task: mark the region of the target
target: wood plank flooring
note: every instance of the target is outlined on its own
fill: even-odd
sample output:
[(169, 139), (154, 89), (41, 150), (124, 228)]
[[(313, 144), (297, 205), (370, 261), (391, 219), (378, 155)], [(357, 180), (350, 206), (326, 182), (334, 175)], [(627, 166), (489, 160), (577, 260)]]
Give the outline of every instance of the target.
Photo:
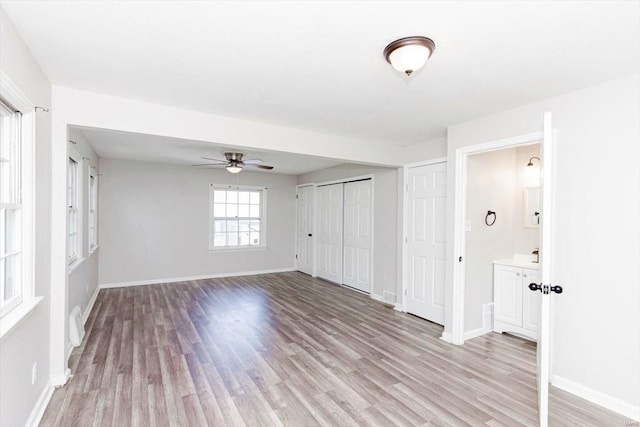
[[(40, 424), (46, 426), (385, 426), (536, 426), (537, 422), (535, 378), (535, 344), (516, 338), (492, 333), (469, 341), (462, 348), (439, 340), (443, 327), (400, 312), (356, 292), (298, 273), (285, 273), (102, 290), (87, 323), (87, 335), (82, 345), (74, 350), (71, 359), (72, 377), (67, 385), (56, 390)], [(628, 420), (552, 387), (551, 426), (622, 426)]]

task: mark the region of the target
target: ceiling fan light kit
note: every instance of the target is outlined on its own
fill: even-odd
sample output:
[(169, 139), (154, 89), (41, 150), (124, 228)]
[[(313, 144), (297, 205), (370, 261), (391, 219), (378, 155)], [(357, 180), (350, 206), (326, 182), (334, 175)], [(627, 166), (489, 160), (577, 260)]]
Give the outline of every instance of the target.
[(428, 60), (435, 50), (435, 43), (429, 38), (422, 36), (412, 36), (399, 39), (392, 42), (385, 47), (383, 54), (388, 63), (395, 69), (402, 72), (408, 76), (425, 65)]

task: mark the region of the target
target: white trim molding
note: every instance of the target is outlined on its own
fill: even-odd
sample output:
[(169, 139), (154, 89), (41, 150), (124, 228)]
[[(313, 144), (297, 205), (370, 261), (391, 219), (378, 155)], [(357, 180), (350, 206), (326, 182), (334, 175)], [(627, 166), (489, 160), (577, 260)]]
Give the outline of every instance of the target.
[(69, 368), (65, 368), (62, 374), (55, 376), (57, 375), (52, 376), (50, 381), (53, 387), (59, 387), (65, 385), (67, 382), (71, 377), (71, 372)]
[(588, 387), (555, 374), (551, 376), (551, 384), (556, 387), (570, 393), (596, 404), (610, 410), (637, 421), (640, 421), (640, 407)]
[(294, 272), (296, 267), (288, 267), (286, 268), (252, 271), (225, 273), (213, 274), (194, 276), (184, 277), (164, 278), (136, 281), (131, 281), (99, 284), (99, 289), (105, 289), (125, 287), (150, 285), (155, 284), (174, 283), (198, 280), (218, 278), (247, 276), (288, 272)]
[(40, 423), (51, 398), (55, 389), (50, 380), (46, 384), (28, 417), (25, 426), (28, 427), (37, 427)]
[(82, 315), (82, 321), (83, 325), (85, 325), (96, 301), (101, 288), (97, 286), (83, 314)]

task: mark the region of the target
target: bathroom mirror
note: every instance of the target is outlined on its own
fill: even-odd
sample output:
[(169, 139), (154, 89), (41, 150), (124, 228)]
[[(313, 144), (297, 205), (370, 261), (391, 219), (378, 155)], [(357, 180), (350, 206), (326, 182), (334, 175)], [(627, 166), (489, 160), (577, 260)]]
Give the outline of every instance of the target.
[(539, 228), (540, 220), (540, 187), (533, 187), (531, 188), (524, 188), (524, 228)]

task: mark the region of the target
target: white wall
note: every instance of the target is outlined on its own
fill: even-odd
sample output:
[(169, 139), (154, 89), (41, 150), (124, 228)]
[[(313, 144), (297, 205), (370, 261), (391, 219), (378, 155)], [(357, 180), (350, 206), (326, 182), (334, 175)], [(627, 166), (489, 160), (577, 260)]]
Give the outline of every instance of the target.
[(82, 158), (80, 179), (81, 197), (80, 219), (81, 223), (81, 245), (78, 255), (80, 260), (69, 274), (68, 283), (68, 314), (75, 306), (79, 306), (82, 313), (87, 315), (86, 311), (90, 309), (89, 304), (98, 287), (98, 254), (99, 248), (92, 252), (89, 251), (89, 235), (88, 231), (89, 211), (89, 175), (90, 167), (95, 168), (98, 173), (99, 158), (83, 134), (80, 130), (71, 128), (69, 132), (69, 140), (76, 144), (69, 142), (69, 147), (73, 147)]
[[(531, 157), (536, 157), (541, 158), (540, 144), (534, 144), (515, 148), (515, 173), (516, 177), (515, 194), (513, 207), (514, 211), (513, 216), (514, 221), (513, 248), (513, 253), (524, 254), (531, 254), (535, 248), (539, 248), (540, 242), (540, 228), (525, 228), (524, 224), (525, 222), (525, 203), (524, 196), (525, 182), (524, 171)], [(534, 166), (539, 166), (538, 160), (533, 159)]]
[(383, 168), (363, 165), (345, 164), (312, 172), (298, 176), (297, 184), (317, 183), (370, 174), (374, 175), (374, 267), (372, 294), (382, 298), (387, 291), (389, 297), (397, 299), (398, 292), (397, 273), (397, 244), (398, 240), (397, 225), (398, 182), (397, 177), (398, 173), (396, 168)]
[[(35, 145), (36, 167), (36, 198), (35, 295), (45, 297), (31, 315), (25, 319), (3, 338), (0, 344), (0, 426), (23, 426), (41, 395), (49, 390), (50, 364), (49, 354), (50, 342), (50, 286), (51, 200), (50, 193), (51, 171), (50, 165), (51, 151), (51, 114), (39, 112), (36, 115), (36, 140)], [(46, 107), (51, 106), (51, 85), (2, 8), (0, 6), (0, 68), (35, 105)], [(33, 363), (37, 363), (37, 381), (31, 385), (31, 372)]]
[(431, 139), (425, 142), (410, 145), (402, 148), (401, 152), (403, 164), (408, 164), (440, 158), (443, 158), (447, 156), (447, 138), (445, 137)]
[[(191, 167), (102, 158), (100, 162), (99, 232), (100, 238), (99, 265), (99, 281), (100, 285), (256, 271), (294, 268), (295, 196), (296, 176), (243, 171), (235, 176), (222, 169), (197, 169)], [(209, 252), (209, 188), (211, 183), (262, 186), (267, 187), (267, 248), (262, 250), (227, 252)]]
[[(551, 276), (554, 283), (561, 284), (566, 292), (553, 296), (553, 382), (595, 399), (611, 408), (637, 414), (640, 406), (640, 294), (638, 261), (640, 257), (640, 169), (637, 164), (640, 154), (640, 75), (635, 75), (615, 80), (511, 110), (452, 126), (448, 130), (449, 186), (448, 216), (452, 218), (455, 168), (455, 150), (460, 147), (541, 131), (544, 111), (551, 111), (556, 132), (556, 169), (553, 255)], [(453, 224), (448, 224), (448, 260), (446, 328), (451, 328), (453, 259)]]
[[(493, 260), (511, 257), (513, 253), (514, 229), (514, 209), (516, 188), (515, 175), (515, 149), (508, 149), (469, 156), (467, 167), (467, 219), (471, 230), (466, 232), (466, 251), (465, 320), (465, 333), (483, 327), (482, 305), (493, 301)], [(496, 212), (496, 219), (493, 226), (486, 226), (484, 219), (488, 210)]]

